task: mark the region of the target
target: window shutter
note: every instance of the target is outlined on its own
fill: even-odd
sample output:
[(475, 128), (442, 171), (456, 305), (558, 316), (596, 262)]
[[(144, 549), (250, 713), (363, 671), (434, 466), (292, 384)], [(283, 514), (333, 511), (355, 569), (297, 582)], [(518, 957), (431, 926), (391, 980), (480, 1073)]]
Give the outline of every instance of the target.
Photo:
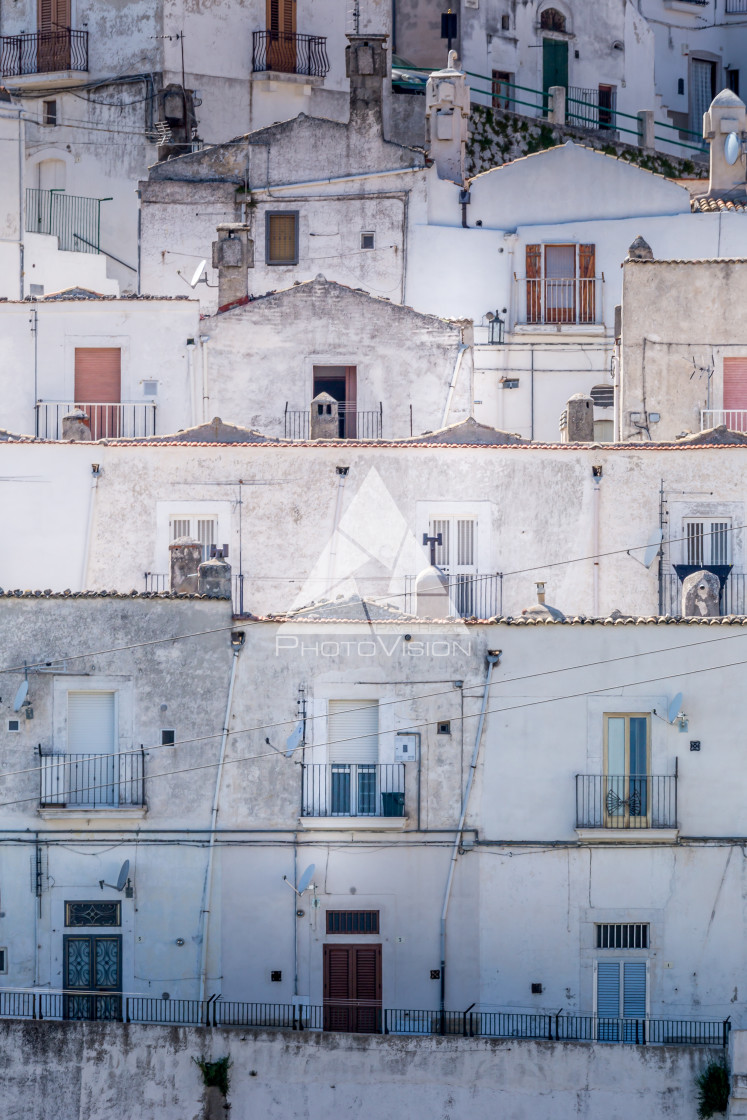
[(451, 561), (450, 534), (450, 523), (448, 519), (437, 519), (430, 522), (429, 531), (429, 535), (433, 537), (441, 534), (442, 539), (442, 543), (435, 546), (435, 562), (438, 567), (448, 571)]
[(281, 30), (288, 34), (294, 34), (296, 29), (296, 5), (295, 0), (282, 0), (283, 25)]
[(37, 30), (40, 32), (51, 31), (53, 24), (53, 0), (38, 0), (37, 11)]
[(579, 248), (578, 272), (579, 278), (579, 321), (583, 323), (592, 323), (596, 321), (596, 312), (595, 299), (596, 295), (595, 282), (595, 244), (581, 244)]
[(595, 244), (581, 244), (579, 247), (579, 266), (578, 270), (579, 276), (584, 279), (592, 279), (595, 275)]
[(75, 401), (82, 403), (119, 403), (121, 399), (121, 350), (117, 348), (75, 348)]
[(68, 695), (68, 712), (67, 743), (68, 753), (79, 754), (98, 754), (113, 753), (115, 749), (115, 692), (71, 691)]
[(267, 29), (276, 32), (280, 30), (280, 4), (281, 0), (267, 0)]
[(172, 519), (170, 537), (171, 542), (184, 537), (189, 537), (191, 533), (191, 523), (189, 519)]
[[(747, 410), (747, 357), (738, 357), (736, 358), (723, 358), (723, 410)], [(727, 427), (732, 427), (727, 418)]]
[(476, 525), (474, 520), (457, 520), (457, 566), (473, 566), (475, 563), (475, 531)]
[(541, 278), (542, 247), (538, 244), (528, 244), (526, 247), (526, 277), (530, 279)]
[(599, 960), (597, 964), (597, 1017), (602, 1018), (618, 1018), (620, 1011), (620, 964), (616, 961), (605, 961)]
[(355, 987), (355, 999), (360, 1000), (375, 1001), (381, 999), (379, 962), (380, 958), (380, 946), (375, 946), (369, 947), (358, 947), (355, 951), (354, 971)]
[(281, 264), (285, 263), (292, 264), (296, 262), (297, 256), (296, 231), (296, 213), (276, 213), (267, 215), (268, 228), (267, 245), (267, 263)]
[(330, 700), (328, 704), (328, 762), (333, 763), (377, 764), (379, 759), (378, 742), (378, 702), (366, 700)]
[(636, 960), (623, 962), (623, 1015), (627, 1018), (643, 1018), (646, 1013), (646, 960)]
[(69, 29), (71, 22), (71, 5), (70, 0), (52, 0), (52, 11), (53, 29)]
[(350, 996), (350, 974), (349, 961), (350, 949), (346, 946), (325, 946), (326, 970), (324, 988), (325, 999), (332, 1000), (348, 1000)]
[(541, 282), (542, 256), (542, 246), (538, 244), (527, 244), (526, 249), (526, 282), (527, 292), (526, 296), (527, 316), (527, 323), (533, 323), (540, 322), (542, 313)]

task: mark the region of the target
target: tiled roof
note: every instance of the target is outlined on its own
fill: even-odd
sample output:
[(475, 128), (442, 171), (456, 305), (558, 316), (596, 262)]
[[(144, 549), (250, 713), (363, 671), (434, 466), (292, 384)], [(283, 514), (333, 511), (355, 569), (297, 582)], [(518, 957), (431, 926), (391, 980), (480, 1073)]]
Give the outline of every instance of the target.
[(287, 612), (284, 617), (288, 621), (337, 621), (341, 620), (362, 622), (399, 621), (417, 621), (416, 617), (405, 613), (395, 606), (387, 603), (380, 603), (354, 595), (333, 600), (322, 600), (291, 612)]
[(691, 207), (694, 212), (704, 212), (702, 213), (727, 211), (738, 212), (747, 212), (747, 198), (733, 199), (717, 197), (699, 197), (691, 200)]
[(90, 590), (74, 592), (69, 589), (62, 591), (42, 590), (24, 590), (20, 589), (6, 590), (0, 588), (0, 599), (74, 599), (78, 600), (109, 599), (128, 600), (132, 599), (159, 600), (211, 600), (228, 601), (229, 595), (202, 594), (192, 593), (177, 593), (169, 591), (153, 592), (144, 592), (133, 590), (126, 592), (120, 592), (112, 590)]
[[(404, 616), (375, 620), (378, 625), (406, 625), (410, 627), (417, 625), (512, 626), (532, 627), (537, 626), (561, 627), (576, 626), (678, 626), (747, 626), (747, 616), (723, 616), (714, 618), (661, 616), (626, 616), (614, 614), (606, 617), (594, 618), (583, 616), (573, 616), (561, 619), (546, 617), (496, 617), (489, 619), (463, 618), (456, 617), (435, 619), (427, 618), (410, 618)], [(294, 622), (333, 624), (360, 624), (365, 620), (358, 618), (305, 617), (291, 614), (252, 616), (253, 621), (275, 624)]]
[(702, 265), (747, 264), (747, 258), (703, 258), (681, 259), (655, 259), (629, 259), (624, 262), (625, 268), (629, 265), (640, 266), (665, 265)]

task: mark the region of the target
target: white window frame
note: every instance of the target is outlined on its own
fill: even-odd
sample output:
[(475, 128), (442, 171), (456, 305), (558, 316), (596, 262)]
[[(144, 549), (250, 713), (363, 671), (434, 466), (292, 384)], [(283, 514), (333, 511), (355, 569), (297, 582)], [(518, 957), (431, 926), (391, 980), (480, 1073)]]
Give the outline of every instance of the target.
[(131, 679), (123, 676), (79, 676), (61, 675), (54, 678), (53, 689), (53, 741), (55, 753), (70, 754), (68, 747), (68, 692), (115, 692), (115, 721), (114, 754), (133, 749), (133, 683)]
[(430, 562), (430, 548), (421, 544), (424, 534), (429, 533), (431, 522), (438, 520), (474, 520), (476, 524), (476, 573), (486, 575), (498, 570), (496, 564), (491, 564), (491, 523), (492, 503), (486, 501), (478, 502), (437, 502), (423, 501), (416, 504), (417, 543), (423, 550), (424, 567)]
[[(684, 517), (682, 523), (682, 544), (683, 563), (701, 563), (706, 567), (716, 564), (731, 564), (732, 549), (733, 525), (732, 519), (725, 515), (708, 515), (706, 516), (692, 516)], [(702, 526), (702, 548), (703, 556), (702, 561), (693, 560), (688, 556), (690, 540), (689, 527), (696, 525)], [(713, 560), (713, 553), (715, 541), (713, 535), (716, 526), (725, 526), (726, 540), (726, 560)]]
[(232, 531), (232, 505), (231, 501), (199, 500), (191, 501), (157, 501), (156, 506), (156, 528), (155, 555), (151, 570), (168, 576), (170, 569), (170, 559), (169, 546), (171, 542), (171, 524), (173, 519), (197, 518), (202, 519), (217, 518), (216, 543), (220, 548), (226, 542), (236, 555), (238, 551)]
[(687, 563), (687, 523), (697, 521), (730, 522), (732, 529), (729, 535), (730, 541), (730, 562), (734, 572), (744, 572), (744, 529), (738, 528), (746, 522), (744, 502), (724, 501), (679, 501), (669, 502), (669, 532), (664, 534), (671, 539), (668, 553), (671, 564)]

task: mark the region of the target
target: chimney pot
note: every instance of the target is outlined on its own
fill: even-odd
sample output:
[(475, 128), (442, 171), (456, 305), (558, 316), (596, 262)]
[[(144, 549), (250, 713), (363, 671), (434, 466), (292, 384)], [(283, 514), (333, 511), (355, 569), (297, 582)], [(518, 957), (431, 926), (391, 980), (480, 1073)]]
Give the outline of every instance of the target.
[(212, 243), (212, 267), (218, 271), (218, 300), (220, 308), (247, 299), (249, 286), (248, 269), (254, 267), (254, 243), (250, 236), (251, 226), (239, 223), (223, 223), (217, 226), (218, 240)]
[(198, 586), (198, 570), (202, 555), (202, 545), (196, 540), (189, 537), (181, 537), (173, 541), (169, 546), (170, 560), (170, 587), (172, 592), (193, 594), (197, 592)]
[(90, 419), (83, 409), (75, 409), (62, 417), (61, 427), (62, 429), (62, 439), (69, 441), (90, 441), (92, 437), (90, 425)]
[(360, 124), (366, 119), (380, 133), (382, 129), (382, 111), (383, 89), (388, 73), (386, 44), (388, 35), (367, 35), (349, 34), (346, 52), (346, 74), (350, 81), (350, 122)]
[(232, 598), (232, 586), (231, 565), (223, 558), (217, 556), (200, 564), (198, 571), (198, 594), (221, 598)]

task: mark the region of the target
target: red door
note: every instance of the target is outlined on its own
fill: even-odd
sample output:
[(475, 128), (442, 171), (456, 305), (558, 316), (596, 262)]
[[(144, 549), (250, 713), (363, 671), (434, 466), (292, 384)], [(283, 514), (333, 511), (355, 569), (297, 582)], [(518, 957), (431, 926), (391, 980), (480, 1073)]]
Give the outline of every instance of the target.
[(75, 348), (75, 405), (84, 407), (89, 416), (93, 439), (112, 438), (121, 435), (120, 408), (116, 407), (121, 402), (121, 352), (119, 348)]
[(381, 945), (324, 945), (324, 1030), (363, 1033), (378, 1033), (381, 1029)]
[(743, 431), (747, 430), (747, 357), (726, 357), (723, 361), (723, 408), (725, 413), (723, 421), (730, 430)]

